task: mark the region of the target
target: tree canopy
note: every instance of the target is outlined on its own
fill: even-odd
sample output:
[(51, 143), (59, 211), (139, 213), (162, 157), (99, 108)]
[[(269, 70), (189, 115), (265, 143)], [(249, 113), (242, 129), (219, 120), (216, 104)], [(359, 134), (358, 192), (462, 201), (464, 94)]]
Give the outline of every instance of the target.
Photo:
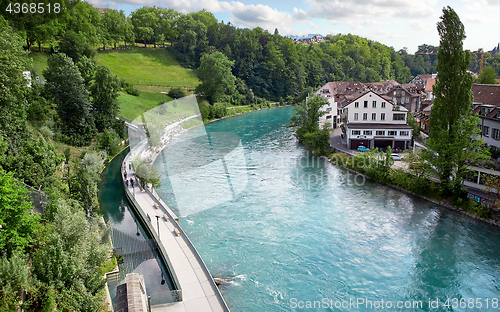
[(483, 71), (479, 74), (478, 81), (479, 83), (484, 84), (497, 84), (496, 78), (497, 79), (498, 79), (498, 75), (496, 74), (495, 70), (492, 66), (488, 66), (483, 69)]
[(320, 108), (328, 103), (318, 95), (295, 106), (295, 113), (290, 120), (291, 122), (289, 126), (297, 128), (295, 134), (299, 141), (305, 145), (308, 148), (312, 150), (314, 155), (323, 155), (326, 153), (326, 149), (329, 144), (328, 143), (330, 136), (329, 129), (327, 126), (320, 130), (319, 118), (328, 112), (325, 111), (321, 111)]
[(95, 128), (94, 119), (90, 112), (91, 104), (89, 93), (85, 87), (83, 79), (78, 68), (69, 57), (62, 53), (51, 56), (48, 60), (48, 68), (44, 71), (44, 75), (47, 80), (47, 86), (53, 95), (57, 106), (57, 111), (62, 122), (63, 133), (67, 136), (67, 141), (74, 145), (79, 145), (88, 144), (95, 133)]
[(198, 70), (198, 74), (202, 83), (198, 86), (197, 90), (205, 95), (209, 102), (212, 104), (223, 99), (225, 95), (229, 95), (235, 91), (235, 77), (230, 70), (234, 63), (227, 58), (222, 52), (215, 52), (211, 54), (205, 54), (201, 59), (201, 64)]

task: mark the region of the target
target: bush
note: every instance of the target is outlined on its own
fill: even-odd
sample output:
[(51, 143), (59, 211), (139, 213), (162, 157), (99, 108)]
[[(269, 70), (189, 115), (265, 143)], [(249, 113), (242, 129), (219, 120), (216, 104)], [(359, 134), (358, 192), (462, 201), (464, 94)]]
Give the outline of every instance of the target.
[(99, 149), (104, 150), (108, 153), (108, 155), (112, 157), (113, 156), (117, 154), (120, 150), (121, 145), (121, 141), (119, 137), (113, 129), (109, 129), (101, 133), (97, 136), (97, 145)]
[(139, 91), (134, 87), (131, 85), (129, 85), (125, 87), (124, 90), (126, 93), (134, 96), (138, 96), (139, 95)]
[(180, 88), (178, 87), (174, 87), (173, 89), (172, 87), (168, 93), (168, 96), (175, 99), (181, 98), (186, 96), (184, 91)]
[(48, 127), (46, 126), (42, 126), (39, 130), (42, 135), (43, 135), (46, 140), (49, 140), (53, 138), (54, 134), (52, 130)]

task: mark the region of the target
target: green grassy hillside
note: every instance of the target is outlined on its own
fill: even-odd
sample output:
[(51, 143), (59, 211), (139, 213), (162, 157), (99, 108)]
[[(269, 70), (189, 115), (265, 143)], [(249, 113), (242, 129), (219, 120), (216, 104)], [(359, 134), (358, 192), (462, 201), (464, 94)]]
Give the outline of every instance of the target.
[[(155, 107), (160, 103), (167, 102), (172, 99), (159, 91), (169, 91), (171, 87), (181, 87), (190, 93), (200, 83), (193, 70), (182, 67), (169, 52), (164, 49), (155, 48), (136, 48), (134, 49), (115, 50), (101, 51), (97, 52), (94, 59), (97, 64), (107, 66), (113, 74), (118, 76), (118, 78), (123, 78), (140, 90), (139, 96), (133, 96), (126, 94), (120, 94), (119, 98), (120, 106), (120, 115), (128, 119), (133, 120), (143, 112)], [(42, 72), (47, 66), (48, 53), (37, 53), (33, 52), (28, 55), (32, 58), (34, 68), (38, 76), (42, 76)]]
[(133, 96), (125, 93), (121, 93), (118, 98), (120, 105), (120, 115), (130, 120), (134, 119), (142, 113), (151, 109), (157, 106), (161, 103), (167, 102), (172, 100), (171, 98), (164, 94), (157, 92), (149, 92), (139, 91), (139, 96)]
[(31, 52), (29, 55), (30, 58), (31, 56), (33, 68), (34, 69), (37, 76), (43, 77), (42, 72), (44, 70), (47, 68), (47, 60), (49, 55), (48, 53), (38, 52)]
[(124, 78), (129, 82), (137, 86), (139, 90), (148, 91), (150, 86), (163, 87), (166, 92), (171, 87), (180, 87), (192, 90), (200, 83), (193, 70), (182, 67), (166, 49), (138, 48), (134, 49), (100, 51), (95, 55), (95, 61), (99, 64), (105, 65), (110, 68), (113, 74)]

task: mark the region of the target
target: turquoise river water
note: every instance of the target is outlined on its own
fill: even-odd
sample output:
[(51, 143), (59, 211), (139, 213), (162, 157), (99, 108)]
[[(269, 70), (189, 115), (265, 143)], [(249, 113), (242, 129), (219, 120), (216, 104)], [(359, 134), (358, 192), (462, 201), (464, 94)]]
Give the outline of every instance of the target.
[(286, 127), (294, 110), (288, 107), (258, 111), (216, 122), (189, 131), (169, 144), (155, 164), (163, 175), (158, 192), (163, 199), (180, 217), (180, 223), (204, 260), (211, 273), (226, 281), (221, 291), (231, 311), (494, 311), (500, 308), (500, 230), (496, 228), (379, 184), (354, 176), (322, 159), (311, 157), (293, 136), (293, 130)]

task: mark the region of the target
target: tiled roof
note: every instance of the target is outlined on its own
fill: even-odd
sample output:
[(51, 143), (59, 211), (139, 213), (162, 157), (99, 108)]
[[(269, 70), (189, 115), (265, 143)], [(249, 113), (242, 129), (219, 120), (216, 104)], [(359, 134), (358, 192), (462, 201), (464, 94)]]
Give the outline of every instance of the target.
[(435, 84), (436, 80), (436, 79), (431, 78), (427, 80), (425, 86), (425, 91), (428, 92), (432, 92), (433, 90), (433, 85)]
[(473, 96), (474, 98), (474, 102), (485, 104), (495, 105), (496, 106), (500, 106), (500, 85), (479, 84), (475, 83), (472, 87)]
[(391, 80), (387, 80), (382, 82), (366, 83), (364, 84), (367, 89), (370, 90), (380, 93), (385, 93), (389, 91), (393, 88), (400, 85), (397, 81)]
[(355, 93), (357, 91), (363, 89), (363, 85), (361, 82), (357, 81), (348, 82), (342, 81), (338, 81), (336, 82), (329, 82), (330, 88), (333, 90), (334, 94), (339, 94), (343, 95)]
[(425, 83), (426, 80), (434, 78), (433, 77), (433, 75), (431, 74), (421, 74), (416, 76), (420, 77)]

